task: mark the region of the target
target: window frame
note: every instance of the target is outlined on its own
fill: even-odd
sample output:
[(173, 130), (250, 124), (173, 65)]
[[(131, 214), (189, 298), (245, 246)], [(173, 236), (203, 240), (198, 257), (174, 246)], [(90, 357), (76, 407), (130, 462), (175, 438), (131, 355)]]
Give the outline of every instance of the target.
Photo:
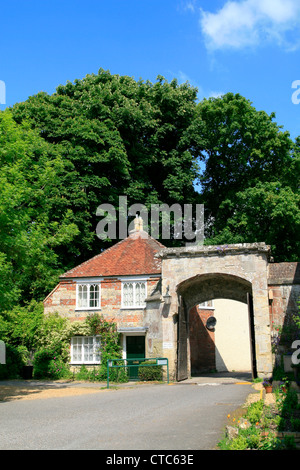
[[(76, 284), (76, 310), (84, 311), (89, 310), (101, 310), (101, 281), (99, 280), (83, 280), (81, 281), (77, 281)], [(86, 286), (87, 288), (87, 297), (88, 303), (89, 305), (85, 307), (81, 307), (80, 305), (79, 298), (79, 294), (80, 286)], [(99, 288), (99, 294), (98, 305), (96, 306), (91, 306), (91, 297), (90, 299), (91, 286), (98, 286)]]
[[(102, 356), (101, 351), (101, 343), (100, 336), (98, 335), (94, 336), (90, 336), (78, 335), (77, 336), (73, 336), (71, 339), (70, 350), (70, 364), (74, 365), (79, 364), (93, 365), (94, 364), (101, 364), (101, 360)], [(84, 339), (88, 339), (92, 338), (92, 350), (93, 360), (89, 361), (84, 360)], [(79, 338), (82, 340), (81, 347), (81, 360), (74, 360), (74, 340)], [(98, 354), (99, 356), (99, 360), (95, 359)], [(98, 348), (98, 351), (95, 349)]]
[[(198, 309), (203, 310), (201, 309), (213, 310), (215, 309), (213, 299), (209, 301), (202, 302), (202, 304), (199, 304), (197, 305)], [(208, 302), (211, 302), (211, 305), (207, 305)], [(204, 304), (206, 305), (201, 305)]]
[[(145, 300), (147, 297), (147, 278), (130, 278), (126, 279), (125, 278), (121, 279), (121, 309), (144, 309), (146, 306)], [(133, 285), (133, 305), (129, 306), (124, 305), (124, 285), (130, 283), (134, 284)], [(143, 283), (145, 286), (145, 298), (142, 304), (137, 304), (136, 301), (137, 296), (136, 293), (136, 285), (140, 283)]]

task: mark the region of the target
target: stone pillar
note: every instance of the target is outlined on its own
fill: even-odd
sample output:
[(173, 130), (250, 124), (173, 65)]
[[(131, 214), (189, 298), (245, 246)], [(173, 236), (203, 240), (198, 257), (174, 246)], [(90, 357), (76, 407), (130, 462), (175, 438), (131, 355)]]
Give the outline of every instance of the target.
[(256, 360), (257, 372), (258, 377), (270, 377), (272, 374), (273, 366), (271, 344), (271, 333), (269, 316), (268, 293), (268, 289), (266, 288), (258, 290), (256, 286), (253, 286), (253, 299), (254, 319), (255, 341)]
[[(175, 381), (177, 373), (177, 345), (178, 311), (178, 300), (176, 290), (176, 279), (172, 275), (172, 271), (168, 272), (169, 268), (166, 264), (162, 268), (162, 299), (164, 303), (162, 305), (162, 314), (161, 318), (162, 324), (162, 356), (168, 358), (169, 364), (169, 375), (171, 381)], [(164, 295), (168, 292), (171, 298), (170, 304), (166, 304), (164, 301)]]
[(143, 325), (147, 328), (146, 343), (146, 357), (162, 357), (163, 353), (162, 344), (163, 339), (162, 334), (161, 309), (162, 310), (161, 296), (162, 295), (158, 294), (153, 296), (149, 296), (146, 300), (146, 307), (144, 311), (144, 318)]

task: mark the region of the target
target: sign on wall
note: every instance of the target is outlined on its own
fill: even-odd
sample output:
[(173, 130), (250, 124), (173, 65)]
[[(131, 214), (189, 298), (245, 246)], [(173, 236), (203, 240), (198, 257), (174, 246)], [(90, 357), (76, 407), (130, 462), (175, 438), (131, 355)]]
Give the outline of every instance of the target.
[(6, 347), (4, 341), (0, 340), (0, 364), (6, 364)]

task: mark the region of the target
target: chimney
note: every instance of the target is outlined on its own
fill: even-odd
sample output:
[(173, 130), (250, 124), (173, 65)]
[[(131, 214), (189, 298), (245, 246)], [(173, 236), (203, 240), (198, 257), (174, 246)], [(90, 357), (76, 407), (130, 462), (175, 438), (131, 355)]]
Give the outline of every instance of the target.
[(149, 238), (148, 235), (148, 233), (143, 230), (143, 221), (142, 217), (137, 214), (133, 222), (134, 224), (134, 229), (129, 232), (130, 237), (133, 238), (142, 238), (146, 239)]
[(137, 213), (136, 216), (134, 220), (134, 231), (136, 232), (143, 231), (143, 220), (140, 216), (139, 217)]

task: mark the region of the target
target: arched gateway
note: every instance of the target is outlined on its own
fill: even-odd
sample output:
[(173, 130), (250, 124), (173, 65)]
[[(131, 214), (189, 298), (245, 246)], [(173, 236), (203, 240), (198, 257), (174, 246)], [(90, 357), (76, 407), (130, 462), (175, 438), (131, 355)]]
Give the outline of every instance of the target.
[(162, 294), (169, 293), (171, 301), (163, 306), (162, 317), (163, 355), (169, 358), (171, 376), (179, 380), (185, 380), (190, 374), (189, 337), (189, 310), (199, 303), (219, 298), (232, 299), (248, 305), (252, 366), (253, 376), (265, 377), (272, 374), (271, 332), (270, 327), (268, 288), (268, 269), (269, 247), (263, 243), (243, 244), (220, 246), (193, 246), (182, 248), (170, 248), (164, 249), (157, 255), (162, 261)]

